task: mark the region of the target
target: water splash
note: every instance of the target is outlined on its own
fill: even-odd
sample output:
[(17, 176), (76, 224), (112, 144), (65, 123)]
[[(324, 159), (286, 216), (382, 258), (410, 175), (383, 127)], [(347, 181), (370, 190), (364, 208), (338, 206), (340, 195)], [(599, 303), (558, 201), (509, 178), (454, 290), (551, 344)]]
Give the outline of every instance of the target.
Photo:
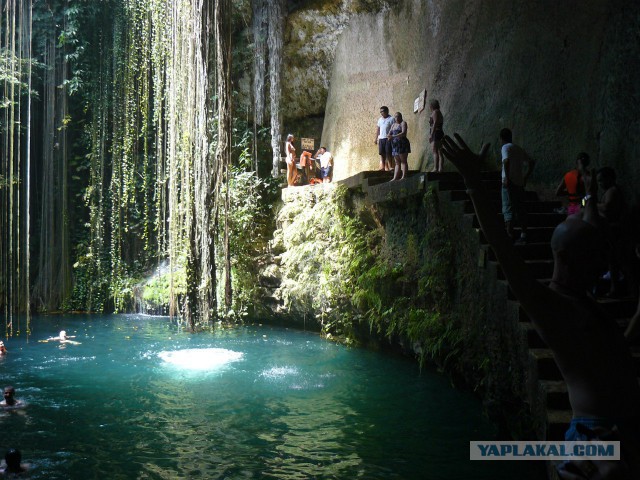
[(298, 375), (299, 372), (297, 368), (293, 367), (286, 366), (282, 367), (273, 367), (264, 371), (259, 375), (265, 378), (272, 379), (281, 378), (287, 376)]
[(196, 371), (207, 371), (219, 369), (229, 363), (241, 360), (243, 356), (243, 353), (220, 348), (207, 348), (203, 349), (189, 349), (169, 351), (162, 351), (157, 355), (162, 359), (166, 365), (180, 369)]

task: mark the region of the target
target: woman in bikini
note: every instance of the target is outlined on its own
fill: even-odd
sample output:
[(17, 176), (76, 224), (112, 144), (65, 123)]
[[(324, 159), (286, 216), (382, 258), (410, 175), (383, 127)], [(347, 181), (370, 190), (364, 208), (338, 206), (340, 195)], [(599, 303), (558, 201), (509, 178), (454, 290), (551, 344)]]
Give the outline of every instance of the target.
[(296, 179), (297, 175), (296, 158), (296, 150), (293, 144), (295, 139), (293, 134), (290, 134), (287, 136), (285, 148), (286, 152), (287, 176), (287, 180), (288, 186), (294, 186)]

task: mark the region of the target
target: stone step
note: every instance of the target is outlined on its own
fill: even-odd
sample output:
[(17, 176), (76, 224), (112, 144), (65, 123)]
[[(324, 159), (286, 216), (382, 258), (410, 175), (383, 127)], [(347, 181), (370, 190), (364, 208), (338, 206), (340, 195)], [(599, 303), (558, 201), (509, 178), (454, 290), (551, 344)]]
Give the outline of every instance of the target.
[(363, 171), (356, 174), (350, 177), (336, 181), (337, 184), (344, 185), (350, 189), (361, 187), (364, 181), (368, 179), (380, 177), (386, 178), (387, 177), (391, 178), (393, 172), (375, 170), (369, 171)]
[[(556, 213), (552, 210), (561, 206), (561, 202), (539, 201), (528, 201), (525, 205), (526, 211), (529, 213)], [(464, 201), (464, 214), (472, 214), (475, 212), (472, 201), (468, 199)], [(493, 210), (497, 213), (501, 213), (502, 209), (501, 201), (498, 199), (492, 202)], [(563, 218), (566, 218), (566, 215), (562, 215)]]
[[(527, 236), (528, 242), (533, 243), (549, 243), (555, 227), (529, 227), (527, 230)], [(478, 233), (479, 237), (480, 243), (486, 245), (487, 243), (486, 239), (484, 235), (480, 229), (476, 229)], [(515, 227), (514, 232), (518, 238), (520, 234), (520, 229)]]
[[(427, 172), (426, 177), (428, 181), (456, 181), (461, 182), (463, 181), (462, 177), (458, 172), (450, 171), (444, 172)], [(501, 180), (501, 171), (482, 171), (481, 176), (482, 180), (489, 181)]]
[[(445, 191), (462, 190), (466, 190), (465, 182), (461, 180), (438, 180), (438, 188), (441, 192)], [(500, 179), (492, 179), (490, 180), (482, 180), (483, 187), (487, 190), (492, 191), (497, 191), (501, 189), (501, 183)]]
[[(598, 299), (597, 301), (600, 307), (612, 318), (620, 320), (622, 322), (627, 322), (634, 314), (636, 310), (638, 300), (635, 298), (628, 297), (630, 298), (618, 299)], [(531, 322), (521, 305), (519, 307), (519, 320), (522, 322)], [(512, 293), (509, 288), (510, 297), (514, 297)], [(517, 301), (512, 298), (508, 299), (517, 302)], [(540, 281), (545, 284), (545, 279)]]
[[(553, 260), (546, 259), (548, 260), (526, 260), (525, 263), (529, 272), (534, 278), (539, 279), (545, 279), (551, 276), (553, 272), (554, 263)], [(497, 277), (501, 280), (505, 280), (504, 272), (500, 266), (495, 262), (491, 262), (497, 264)]]
[(407, 205), (403, 203), (396, 203), (400, 200), (406, 199), (413, 202), (421, 202), (422, 196), (425, 187), (424, 174), (416, 172), (399, 181), (386, 181), (373, 185), (368, 185), (369, 180), (364, 180), (363, 189), (367, 194), (367, 201), (373, 203), (396, 205), (401, 205), (403, 209)]
[[(368, 177), (366, 180), (366, 186), (370, 187), (384, 183), (390, 181), (393, 177), (394, 172), (390, 171), (388, 172), (379, 172), (378, 175)], [(420, 173), (419, 171), (413, 170), (408, 170), (406, 178), (408, 178)]]
[(548, 410), (571, 410), (571, 406), (569, 400), (568, 392), (566, 384), (563, 380), (542, 380), (539, 382), (545, 394), (546, 400), (546, 406)]
[[(550, 227), (554, 228), (565, 220), (566, 216), (564, 215), (553, 213), (532, 213), (527, 215), (528, 227)], [(472, 226), (475, 228), (481, 228), (475, 214), (465, 214), (465, 217), (473, 217)], [(499, 218), (501, 223), (504, 223), (502, 214), (501, 213), (497, 215)]]
[[(540, 336), (537, 331), (531, 323), (523, 322), (520, 325), (524, 335), (527, 340), (527, 344), (529, 348), (548, 348), (546, 344)], [(615, 320), (621, 332), (625, 331), (629, 323), (629, 318), (621, 318)], [(640, 347), (640, 338), (631, 341), (630, 345), (634, 347)]]
[(572, 411), (569, 409), (552, 410), (548, 408), (547, 413), (547, 440), (552, 441), (560, 441), (564, 440), (564, 435), (573, 416)]
[[(538, 380), (562, 380), (563, 378), (556, 364), (550, 349), (542, 349), (530, 348), (529, 353), (530, 355), (536, 363), (538, 372)], [(637, 374), (640, 375), (640, 352), (637, 350), (633, 350), (632, 353), (633, 360), (635, 365)]]
[[(452, 201), (464, 201), (469, 199), (465, 189), (458, 190), (453, 190), (449, 191), (449, 199)], [(533, 191), (525, 191), (524, 200), (526, 202), (536, 202), (540, 201), (538, 197), (537, 192)], [(501, 199), (501, 190), (488, 190), (488, 194), (489, 198)]]
[[(542, 242), (538, 243), (528, 243), (525, 245), (515, 245), (515, 249), (524, 260), (549, 260), (553, 258), (550, 246), (548, 242)], [(496, 261), (494, 250), (487, 245), (481, 247), (487, 250), (487, 259), (491, 261)]]

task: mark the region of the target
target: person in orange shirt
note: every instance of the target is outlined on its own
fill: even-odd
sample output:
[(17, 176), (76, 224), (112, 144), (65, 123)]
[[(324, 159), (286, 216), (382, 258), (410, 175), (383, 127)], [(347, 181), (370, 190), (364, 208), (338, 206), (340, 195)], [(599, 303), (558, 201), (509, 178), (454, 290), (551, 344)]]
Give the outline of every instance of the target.
[(313, 161), (312, 157), (312, 153), (304, 149), (300, 157), (299, 163), (303, 170), (305, 174), (305, 179), (308, 184), (311, 177)]
[(584, 177), (587, 172), (587, 168), (590, 162), (589, 154), (581, 151), (576, 160), (576, 167), (565, 174), (556, 191), (556, 196), (567, 196), (569, 201), (567, 209), (567, 214), (572, 215), (580, 212), (581, 204), (582, 200), (585, 195)]

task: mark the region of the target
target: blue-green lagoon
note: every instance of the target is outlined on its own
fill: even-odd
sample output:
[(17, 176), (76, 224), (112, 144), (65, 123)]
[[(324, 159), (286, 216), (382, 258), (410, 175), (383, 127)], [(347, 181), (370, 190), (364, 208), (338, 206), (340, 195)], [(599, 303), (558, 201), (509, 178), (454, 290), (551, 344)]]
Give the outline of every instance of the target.
[[(495, 440), (495, 427), (482, 415), (479, 401), (469, 394), (452, 389), (447, 378), (429, 371), (420, 372), (415, 362), (362, 349), (349, 348), (323, 340), (317, 334), (265, 326), (249, 326), (193, 335), (166, 318), (135, 315), (103, 316), (73, 316), (34, 317), (30, 339), (20, 336), (4, 340), (10, 353), (0, 359), (1, 386), (14, 385), (17, 398), (28, 404), (22, 409), (0, 412), (3, 452), (12, 446), (23, 451), (23, 460), (33, 465), (31, 478), (62, 479), (164, 479), (187, 478), (222, 479), (538, 479), (542, 470), (528, 462), (469, 462), (469, 440)], [(77, 345), (39, 342), (63, 329), (81, 343)]]

